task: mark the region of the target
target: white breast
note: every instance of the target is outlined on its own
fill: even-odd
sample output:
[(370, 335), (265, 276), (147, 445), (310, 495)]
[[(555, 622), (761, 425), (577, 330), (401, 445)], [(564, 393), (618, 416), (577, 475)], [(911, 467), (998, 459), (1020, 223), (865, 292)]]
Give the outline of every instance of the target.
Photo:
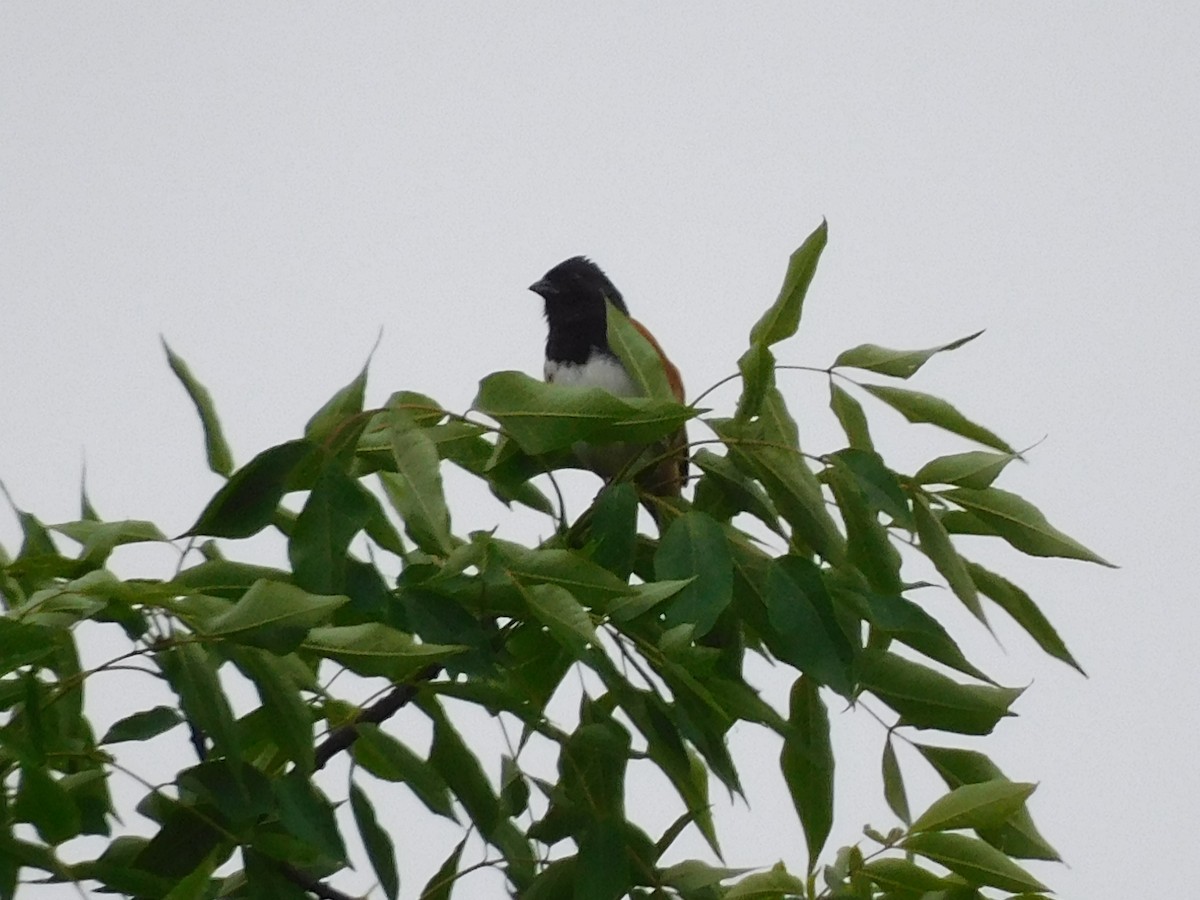
[(603, 354), (594, 354), (588, 361), (582, 364), (558, 362), (547, 360), (545, 364), (544, 375), (546, 381), (562, 385), (598, 387), (603, 388), (618, 396), (639, 396), (641, 391), (620, 362), (614, 358)]

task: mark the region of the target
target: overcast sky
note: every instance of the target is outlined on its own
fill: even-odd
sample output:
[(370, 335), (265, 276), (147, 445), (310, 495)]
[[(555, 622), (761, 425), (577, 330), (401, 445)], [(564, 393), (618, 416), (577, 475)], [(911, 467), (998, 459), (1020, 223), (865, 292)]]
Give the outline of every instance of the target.
[[(1000, 483), (1036, 502), (1058, 526), (1122, 567), (1119, 571), (971, 548), (1040, 601), (1091, 677), (1041, 656), (1009, 622), (996, 622), (1003, 648), (957, 619), (955, 633), (1001, 682), (1031, 687), (985, 747), (1011, 778), (1041, 781), (1032, 813), (1071, 866), (1030, 867), (1067, 897), (1189, 896), (1198, 821), (1195, 476), (1200, 210), (1200, 11), (1185, 3), (801, 5), (631, 4), (48, 4), (10, 1), (0, 5), (0, 476), (20, 505), (51, 522), (75, 518), (83, 459), (93, 502), (106, 518), (152, 518), (170, 534), (184, 530), (220, 482), (206, 470), (196, 416), (164, 362), (161, 334), (211, 389), (238, 461), (298, 434), (310, 413), (360, 369), (380, 331), (367, 402), (410, 387), (465, 409), (481, 376), (501, 368), (540, 373), (545, 325), (528, 285), (561, 258), (583, 252), (598, 260), (680, 365), (692, 395), (733, 371), (750, 326), (777, 291), (788, 253), (826, 216), (831, 233), (797, 339), (780, 349), (784, 362), (824, 365), (857, 342), (924, 348), (987, 327), (984, 338), (929, 365), (911, 386), (943, 395), (1019, 447), (1049, 437)], [(863, 823), (891, 824), (877, 796), (881, 730), (864, 715), (835, 715), (840, 799), (833, 846), (855, 840)], [(798, 826), (768, 767), (748, 774), (752, 809), (729, 812), (728, 863), (804, 862)], [(898, 467), (966, 447), (876, 410), (875, 436)], [(410, 818), (391, 819), (408, 897), (453, 845), (452, 830), (416, 835)], [(836, 448), (822, 377), (783, 375), (809, 450)], [(499, 508), (470, 504), (459, 530), (495, 525)], [(772, 698), (787, 690), (785, 673), (756, 673)], [(934, 796), (910, 755), (918, 808)], [(0, 544), (19, 544), (15, 521), (1, 514)], [(736, 749), (756, 752), (758, 732), (738, 731)], [(581, 475), (580, 502), (597, 486)]]

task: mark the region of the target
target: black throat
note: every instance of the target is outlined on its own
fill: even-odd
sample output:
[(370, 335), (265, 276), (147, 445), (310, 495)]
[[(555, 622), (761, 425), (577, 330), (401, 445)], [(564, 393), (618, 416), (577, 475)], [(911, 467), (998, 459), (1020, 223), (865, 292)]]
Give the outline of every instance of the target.
[(584, 364), (595, 351), (612, 356), (607, 339), (606, 307), (602, 304), (566, 304), (553, 300), (548, 300), (545, 305), (545, 313), (548, 325), (546, 348), (546, 359), (559, 363)]

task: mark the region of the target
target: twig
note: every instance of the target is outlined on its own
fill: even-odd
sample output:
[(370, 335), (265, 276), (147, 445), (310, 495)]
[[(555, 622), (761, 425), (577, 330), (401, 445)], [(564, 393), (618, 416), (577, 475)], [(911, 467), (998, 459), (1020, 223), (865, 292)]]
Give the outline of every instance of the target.
[(380, 724), (392, 716), (411, 701), (415, 696), (421, 683), (430, 681), (442, 671), (441, 665), (431, 665), (420, 671), (412, 682), (396, 685), (388, 694), (371, 706), (367, 708), (353, 721), (337, 728), (315, 749), (314, 764), (316, 770), (322, 769), (334, 755), (349, 748), (357, 738), (358, 734), (357, 726), (361, 724)]

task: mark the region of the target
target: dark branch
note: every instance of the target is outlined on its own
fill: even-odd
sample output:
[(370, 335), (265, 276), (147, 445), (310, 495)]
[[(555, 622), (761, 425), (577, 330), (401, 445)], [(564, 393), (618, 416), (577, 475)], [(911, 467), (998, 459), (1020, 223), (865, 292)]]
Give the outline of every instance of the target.
[(314, 758), (315, 769), (321, 770), (333, 756), (349, 748), (357, 738), (358, 734), (357, 726), (364, 723), (379, 724), (385, 721), (410, 702), (415, 696), (421, 684), (433, 680), (441, 671), (441, 665), (430, 665), (417, 674), (413, 682), (397, 685), (386, 695), (374, 704), (366, 709), (352, 722), (337, 728), (316, 748)]
[(280, 871), (286, 879), (309, 893), (313, 894), (321, 900), (359, 900), (336, 889), (294, 867), (286, 864), (280, 864)]

